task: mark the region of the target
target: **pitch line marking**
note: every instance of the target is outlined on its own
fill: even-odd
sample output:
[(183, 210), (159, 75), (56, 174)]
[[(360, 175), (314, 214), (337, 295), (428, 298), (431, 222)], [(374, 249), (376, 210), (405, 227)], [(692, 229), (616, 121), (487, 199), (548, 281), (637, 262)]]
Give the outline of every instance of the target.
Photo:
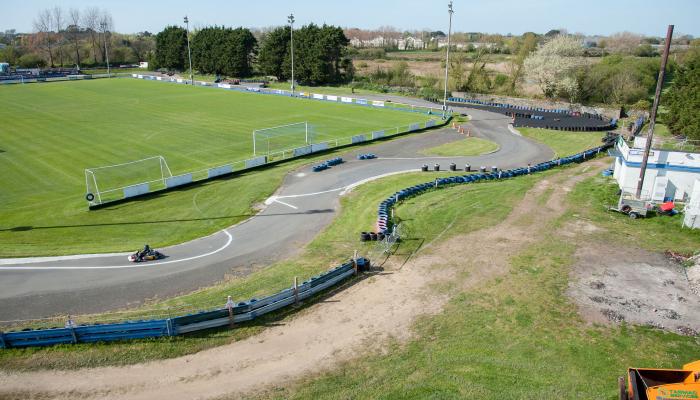
[(34, 266), (0, 267), (0, 271), (37, 270), (91, 270), (114, 269), (122, 269), (145, 268), (152, 266), (158, 266), (182, 262), (189, 261), (210, 256), (220, 252), (227, 248), (232, 243), (233, 239), (232, 235), (226, 230), (221, 231), (228, 237), (227, 241), (224, 245), (217, 249), (207, 253), (176, 260), (166, 261), (149, 264), (135, 264), (115, 266), (47, 266), (43, 267), (39, 266)]

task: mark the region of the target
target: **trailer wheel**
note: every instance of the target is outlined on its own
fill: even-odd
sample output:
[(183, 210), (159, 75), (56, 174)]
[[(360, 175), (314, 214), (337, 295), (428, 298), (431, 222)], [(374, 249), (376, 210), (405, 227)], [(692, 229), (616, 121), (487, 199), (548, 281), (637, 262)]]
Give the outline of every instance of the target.
[(632, 209), (633, 208), (629, 205), (624, 205), (621, 209), (622, 212), (626, 214), (629, 213)]
[(639, 216), (639, 214), (635, 212), (630, 212), (629, 215), (630, 218), (633, 219), (637, 219)]

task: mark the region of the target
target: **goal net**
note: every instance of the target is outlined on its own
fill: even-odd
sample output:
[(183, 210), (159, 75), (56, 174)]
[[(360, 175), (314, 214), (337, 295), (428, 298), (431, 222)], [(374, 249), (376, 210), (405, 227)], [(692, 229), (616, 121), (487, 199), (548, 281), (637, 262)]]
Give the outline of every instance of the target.
[(125, 196), (125, 188), (134, 188), (131, 192), (135, 192), (137, 186), (148, 184), (150, 191), (164, 187), (166, 179), (173, 176), (164, 157), (160, 156), (155, 156), (139, 160), (113, 165), (85, 169), (86, 189), (86, 200), (91, 204), (100, 204), (108, 201), (120, 199)]
[(253, 155), (269, 155), (276, 152), (304, 146), (313, 143), (313, 127), (306, 122), (285, 125), (257, 130), (253, 131)]

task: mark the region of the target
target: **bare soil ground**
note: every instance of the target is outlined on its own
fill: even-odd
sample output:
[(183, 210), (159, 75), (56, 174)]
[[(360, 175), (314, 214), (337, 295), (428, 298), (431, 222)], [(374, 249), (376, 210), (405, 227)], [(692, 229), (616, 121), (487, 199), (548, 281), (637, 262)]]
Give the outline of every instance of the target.
[(631, 323), (650, 326), (686, 335), (697, 335), (700, 331), (700, 295), (692, 292), (686, 268), (670, 260), (662, 254), (652, 253), (639, 249), (623, 247), (597, 241), (591, 241), (578, 246), (576, 254), (577, 261), (572, 270), (568, 294), (579, 306), (580, 311), (586, 320), (599, 323), (619, 323), (625, 321)]
[(547, 229), (548, 224), (566, 211), (565, 196), (578, 181), (599, 171), (607, 163), (602, 160), (565, 170), (540, 181), (500, 224), (473, 232), (433, 242), (408, 260), (395, 260), (384, 265), (384, 270), (326, 298), (302, 311), (289, 322), (270, 327), (260, 335), (239, 342), (176, 359), (157, 361), (135, 366), (102, 368), (74, 371), (45, 371), (14, 374), (0, 372), (0, 398), (113, 399), (208, 399), (222, 396), (241, 397), (251, 392), (273, 387), (292, 385), (296, 378), (323, 371), (347, 360), (382, 350), (389, 337), (403, 342), (413, 336), (411, 325), (421, 313), (439, 313), (449, 297), (442, 291), (435, 290), (433, 285), (450, 282), (466, 287), (472, 287), (509, 271), (509, 259), (537, 240), (537, 234)]

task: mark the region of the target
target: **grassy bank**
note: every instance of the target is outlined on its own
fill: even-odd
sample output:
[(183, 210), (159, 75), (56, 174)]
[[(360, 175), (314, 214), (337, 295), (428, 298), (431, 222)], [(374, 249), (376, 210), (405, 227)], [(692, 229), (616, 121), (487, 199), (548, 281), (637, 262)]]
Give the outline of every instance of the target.
[(601, 145), (601, 139), (603, 134), (599, 132), (572, 132), (552, 130), (536, 128), (516, 128), (522, 135), (542, 143), (550, 147), (555, 153), (555, 157), (564, 157), (578, 153), (584, 150), (592, 148)]
[(619, 188), (616, 182), (608, 177), (597, 176), (588, 179), (578, 185), (572, 193), (570, 198), (572, 206), (571, 213), (589, 220), (602, 227), (607, 229), (606, 235), (613, 241), (618, 242), (622, 245), (632, 245), (641, 246), (652, 251), (660, 251), (671, 250), (687, 254), (692, 254), (700, 249), (700, 230), (694, 230), (681, 228), (683, 215), (665, 216), (650, 213), (648, 217), (635, 220), (630, 219), (627, 215), (607, 210), (607, 206), (616, 205), (619, 198), (618, 192)]
[(470, 137), (454, 142), (452, 142), (422, 150), (421, 154), (432, 156), (473, 156), (487, 154), (497, 151), (499, 148), (498, 144), (487, 140), (475, 137)]

